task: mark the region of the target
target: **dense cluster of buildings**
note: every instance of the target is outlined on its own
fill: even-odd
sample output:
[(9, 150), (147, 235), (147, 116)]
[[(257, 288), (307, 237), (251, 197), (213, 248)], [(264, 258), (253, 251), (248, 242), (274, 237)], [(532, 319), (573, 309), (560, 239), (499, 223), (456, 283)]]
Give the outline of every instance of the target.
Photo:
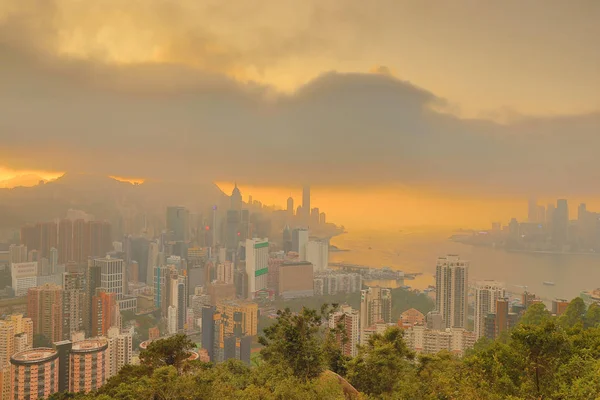
[(500, 222), (492, 223), (492, 230), (478, 231), (469, 236), (457, 235), (457, 240), (464, 241), (471, 244), (502, 247), (514, 251), (528, 251), (562, 253), (595, 253), (600, 251), (600, 213), (588, 210), (585, 203), (579, 204), (575, 218), (571, 217), (567, 199), (558, 199), (555, 204), (541, 205), (535, 200), (531, 199), (528, 204), (528, 210), (526, 222), (513, 217), (508, 224), (503, 226)]

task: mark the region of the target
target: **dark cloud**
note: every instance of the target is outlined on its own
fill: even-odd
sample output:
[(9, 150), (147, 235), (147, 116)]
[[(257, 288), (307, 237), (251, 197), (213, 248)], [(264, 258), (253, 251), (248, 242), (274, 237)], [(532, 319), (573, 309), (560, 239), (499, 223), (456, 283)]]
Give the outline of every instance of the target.
[[(600, 193), (597, 184), (600, 172), (596, 151), (600, 146), (600, 114), (547, 118), (520, 117), (515, 123), (499, 124), (483, 119), (462, 119), (441, 111), (448, 103), (431, 92), (395, 78), (384, 66), (372, 74), (327, 72), (287, 95), (265, 84), (241, 83), (216, 71), (223, 65), (233, 68), (244, 61), (243, 51), (226, 49), (221, 56), (210, 53), (219, 49), (197, 43), (215, 43), (209, 34), (183, 35), (195, 43), (178, 42), (182, 49), (168, 48), (179, 55), (204, 46), (208, 50), (194, 55), (206, 60), (185, 66), (181, 63), (160, 63), (118, 64), (95, 60), (70, 58), (46, 51), (56, 35), (49, 33), (47, 43), (41, 42), (29, 14), (19, 16), (26, 22), (5, 22), (0, 25), (0, 162), (14, 168), (76, 171), (183, 181), (236, 179), (255, 184), (278, 184), (310, 181), (320, 184), (366, 185), (388, 183), (434, 186), (448, 190), (474, 190), (494, 192)], [(296, 45), (309, 42), (307, 36), (288, 38)], [(38, 29), (56, 33), (55, 26), (50, 22)], [(177, 17), (179, 11), (168, 9)]]

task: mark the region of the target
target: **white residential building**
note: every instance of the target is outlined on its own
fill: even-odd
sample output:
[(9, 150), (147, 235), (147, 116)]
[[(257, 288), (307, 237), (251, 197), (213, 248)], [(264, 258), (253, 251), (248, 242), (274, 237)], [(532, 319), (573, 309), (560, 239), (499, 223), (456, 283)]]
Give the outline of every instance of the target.
[(167, 330), (169, 334), (176, 334), (178, 330), (177, 327), (177, 316), (178, 314), (177, 307), (172, 305), (168, 307), (167, 322)]
[(108, 342), (106, 370), (107, 378), (117, 375), (118, 372), (124, 365), (131, 364), (133, 349), (133, 341), (131, 332), (122, 331), (116, 327), (111, 327), (108, 331)]
[(475, 288), (475, 308), (474, 329), (476, 338), (478, 339), (485, 335), (485, 320), (487, 315), (491, 313), (496, 313), (496, 301), (505, 298), (505, 286), (503, 283), (494, 281), (477, 281)]
[(25, 296), (29, 288), (36, 287), (38, 284), (37, 276), (38, 268), (38, 262), (22, 262), (20, 263), (12, 263), (11, 266), (12, 287), (15, 292), (15, 296), (18, 297)]
[(361, 329), (372, 326), (377, 323), (382, 322), (387, 323), (391, 323), (391, 313), (392, 301), (390, 289), (378, 287), (370, 287), (361, 291), (360, 320), (360, 325)]
[(417, 353), (434, 354), (442, 350), (446, 350), (458, 356), (462, 356), (466, 350), (472, 348), (477, 340), (474, 333), (467, 331), (463, 328), (447, 328), (444, 330), (437, 330), (429, 329), (421, 325), (416, 325), (405, 330), (404, 338), (409, 348)]
[(456, 255), (450, 255), (438, 258), (436, 269), (436, 311), (442, 316), (445, 328), (466, 328), (468, 317), (468, 280), (469, 262), (462, 260)]
[(337, 324), (342, 324), (348, 342), (340, 344), (344, 355), (354, 357), (358, 354), (359, 332), (359, 311), (354, 309), (348, 305), (342, 305), (339, 310), (332, 314), (329, 319), (329, 328), (331, 329), (336, 328)]
[(307, 261), (313, 264), (315, 274), (316, 273), (323, 272), (327, 269), (328, 265), (328, 260), (329, 246), (327, 241), (309, 241), (306, 245), (306, 261)]

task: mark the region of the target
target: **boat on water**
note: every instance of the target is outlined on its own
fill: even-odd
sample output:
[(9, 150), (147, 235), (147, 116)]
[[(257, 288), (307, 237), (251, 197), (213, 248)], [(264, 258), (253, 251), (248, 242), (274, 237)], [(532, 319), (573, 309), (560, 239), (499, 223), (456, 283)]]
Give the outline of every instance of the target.
[(553, 282), (549, 281), (545, 281), (544, 280), (543, 285), (549, 286), (553, 286), (556, 284)]

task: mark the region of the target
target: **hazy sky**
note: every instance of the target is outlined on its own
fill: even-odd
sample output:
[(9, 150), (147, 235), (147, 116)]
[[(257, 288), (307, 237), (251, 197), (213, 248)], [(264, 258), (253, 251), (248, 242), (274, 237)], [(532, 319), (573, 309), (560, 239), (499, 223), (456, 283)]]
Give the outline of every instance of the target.
[[(290, 1), (107, 0), (94, 2), (75, 0), (3, 0), (0, 4), (0, 165), (5, 177), (24, 171), (86, 171), (113, 175), (161, 179), (239, 181), (262, 187), (310, 181), (342, 202), (347, 193), (385, 195), (411, 210), (399, 219), (425, 215), (434, 207), (445, 215), (458, 215), (448, 199), (469, 196), (513, 199), (536, 193), (551, 196), (595, 196), (600, 194), (600, 73), (600, 2), (593, 0), (571, 1), (386, 1)], [(415, 213), (424, 198), (437, 200), (426, 211)], [(372, 197), (355, 206), (367, 210)], [(468, 215), (470, 207), (458, 200)]]

